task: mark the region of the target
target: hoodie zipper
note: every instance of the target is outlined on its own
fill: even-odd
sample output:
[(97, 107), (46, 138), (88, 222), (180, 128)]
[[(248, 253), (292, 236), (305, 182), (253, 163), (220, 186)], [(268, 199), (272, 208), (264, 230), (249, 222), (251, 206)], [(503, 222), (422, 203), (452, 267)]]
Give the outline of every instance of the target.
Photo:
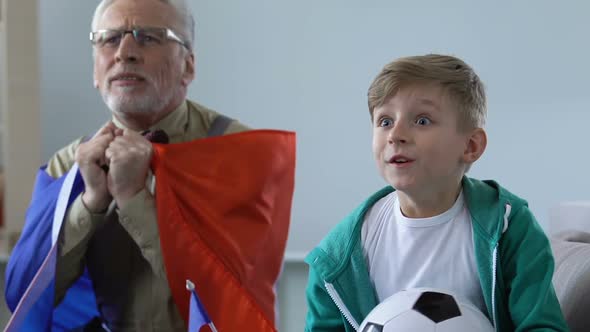
[[(492, 256), (492, 287), (491, 291), (492, 317), (494, 327), (497, 332), (498, 330), (497, 324), (496, 309), (496, 287), (498, 256), (498, 252), (499, 240), (495, 244)], [(509, 223), (508, 219), (511, 212), (511, 207), (510, 203), (505, 205), (506, 208), (503, 220), (503, 224), (502, 235), (506, 232)]]
[(355, 331), (358, 331), (359, 325), (354, 318), (348, 309), (345, 305), (341, 298), (332, 284), (324, 281), (326, 289), (330, 297), (349, 324), (353, 327)]
[(498, 244), (496, 244), (493, 251), (492, 264), (492, 287), (491, 292), (492, 292), (491, 296), (492, 314), (492, 319), (495, 330), (498, 331), (497, 327), (496, 310), (495, 296), (496, 290), (495, 291), (496, 286), (496, 282), (497, 262), (497, 254)]

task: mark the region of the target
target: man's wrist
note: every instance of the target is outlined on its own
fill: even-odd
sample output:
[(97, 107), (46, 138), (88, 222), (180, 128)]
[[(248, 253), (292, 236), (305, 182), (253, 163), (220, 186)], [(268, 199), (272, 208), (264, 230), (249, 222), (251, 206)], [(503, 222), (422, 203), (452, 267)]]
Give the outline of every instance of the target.
[(85, 207), (90, 213), (94, 214), (98, 214), (103, 213), (107, 210), (111, 200), (108, 196), (106, 197), (99, 197), (93, 193), (87, 192), (82, 193), (82, 202)]
[(136, 189), (123, 191), (114, 195), (114, 199), (116, 203), (119, 208), (123, 208), (127, 206), (130, 201), (141, 192), (145, 189), (145, 187), (141, 187)]

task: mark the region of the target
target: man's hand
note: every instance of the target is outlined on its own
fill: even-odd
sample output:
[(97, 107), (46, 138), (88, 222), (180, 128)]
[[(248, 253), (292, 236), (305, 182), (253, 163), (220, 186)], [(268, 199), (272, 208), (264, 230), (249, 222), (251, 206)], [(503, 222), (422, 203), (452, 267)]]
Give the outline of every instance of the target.
[(109, 168), (107, 179), (108, 190), (115, 200), (119, 207), (124, 207), (128, 201), (146, 186), (146, 180), (153, 151), (151, 143), (145, 138), (138, 133), (125, 129), (117, 135), (107, 148), (105, 155)]
[(79, 166), (80, 172), (85, 184), (85, 191), (82, 196), (82, 200), (86, 207), (93, 213), (97, 213), (106, 210), (112, 199), (107, 187), (107, 177), (105, 171), (100, 167), (106, 164), (105, 156), (105, 152), (110, 143), (114, 140), (117, 129), (113, 123), (109, 122), (99, 130), (97, 134), (90, 140), (80, 144), (75, 153), (75, 159)]

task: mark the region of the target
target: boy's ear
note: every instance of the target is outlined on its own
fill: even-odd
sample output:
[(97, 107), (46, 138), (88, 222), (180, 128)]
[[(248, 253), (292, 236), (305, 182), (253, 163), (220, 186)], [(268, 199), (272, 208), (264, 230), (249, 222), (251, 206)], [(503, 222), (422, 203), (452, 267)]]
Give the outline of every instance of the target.
[(481, 156), (485, 150), (487, 145), (487, 136), (485, 130), (482, 128), (475, 128), (468, 137), (466, 148), (463, 155), (463, 162), (470, 164), (478, 160)]

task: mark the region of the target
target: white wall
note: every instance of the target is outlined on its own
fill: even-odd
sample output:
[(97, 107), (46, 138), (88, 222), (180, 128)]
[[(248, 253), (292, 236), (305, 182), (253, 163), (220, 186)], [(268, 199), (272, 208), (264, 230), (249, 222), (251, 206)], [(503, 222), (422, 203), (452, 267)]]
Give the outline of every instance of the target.
[(372, 79), (385, 63), (398, 56), (434, 52), (450, 53), (460, 56), (473, 65), (488, 87), (489, 105), (489, 147), (483, 159), (474, 166), (471, 176), (493, 178), (527, 199), (542, 225), (547, 225), (548, 207), (562, 200), (587, 198), (588, 177), (584, 176), (590, 164), (590, 157), (584, 153), (584, 144), (590, 137), (585, 124), (590, 120), (588, 87), (590, 46), (584, 42), (590, 27), (590, 4), (546, 1), (513, 2), (500, 5), (491, 2), (311, 1), (271, 1), (195, 2), (198, 20), (199, 76), (190, 93), (218, 109), (231, 113), (257, 126), (290, 128), (297, 131), (299, 138), (299, 165), (289, 250), (309, 250), (342, 217), (371, 192), (382, 185), (370, 156), (370, 132), (365, 92)]
[[(197, 20), (197, 79), (190, 89), (191, 97), (254, 126), (290, 129), (298, 132), (298, 167), (292, 231), (289, 244), (289, 251), (307, 251), (348, 211), (383, 183), (376, 173), (370, 152), (370, 130), (366, 100), (366, 90), (372, 79), (385, 63), (399, 56), (437, 52), (458, 55), (474, 66), (487, 86), (489, 101), (488, 131), (490, 140), (488, 150), (471, 172), (472, 176), (495, 179), (527, 199), (542, 225), (547, 226), (548, 208), (560, 201), (586, 198), (590, 180), (585, 175), (590, 159), (583, 149), (590, 136), (585, 124), (590, 120), (588, 87), (590, 46), (586, 41), (590, 25), (590, 2), (523, 1), (500, 4), (485, 2), (392, 1), (312, 0), (291, 1), (191, 1)], [(78, 136), (91, 132), (109, 116), (97, 93), (93, 90), (91, 49), (87, 39), (90, 18), (96, 2), (65, 0), (41, 1), (42, 107), (43, 155), (45, 159), (56, 149)]]
[[(291, 233), (288, 246), (290, 252), (308, 251), (345, 215), (370, 193), (383, 185), (374, 167), (370, 151), (370, 129), (365, 93), (372, 79), (384, 64), (399, 56), (438, 52), (459, 55), (474, 67), (487, 86), (489, 105), (488, 131), (489, 145), (485, 155), (472, 169), (471, 175), (480, 178), (493, 178), (527, 200), (542, 225), (547, 228), (549, 207), (565, 200), (588, 199), (590, 159), (586, 146), (590, 139), (590, 97), (588, 93), (590, 72), (590, 45), (588, 41), (590, 1), (453, 1), (331, 0), (315, 1), (228, 0), (224, 1), (191, 1), (197, 20), (197, 79), (190, 89), (191, 97), (253, 126), (290, 129), (298, 132), (298, 168)], [(42, 103), (43, 154), (46, 159), (54, 150), (80, 135), (92, 132), (108, 115), (97, 93), (92, 89), (90, 45), (87, 41), (90, 17), (96, 2), (67, 0), (41, 1)], [(305, 307), (294, 305), (289, 310), (291, 317), (302, 317)], [(304, 276), (293, 281), (297, 291), (303, 292)], [(290, 325), (283, 330), (301, 330), (301, 325)]]

